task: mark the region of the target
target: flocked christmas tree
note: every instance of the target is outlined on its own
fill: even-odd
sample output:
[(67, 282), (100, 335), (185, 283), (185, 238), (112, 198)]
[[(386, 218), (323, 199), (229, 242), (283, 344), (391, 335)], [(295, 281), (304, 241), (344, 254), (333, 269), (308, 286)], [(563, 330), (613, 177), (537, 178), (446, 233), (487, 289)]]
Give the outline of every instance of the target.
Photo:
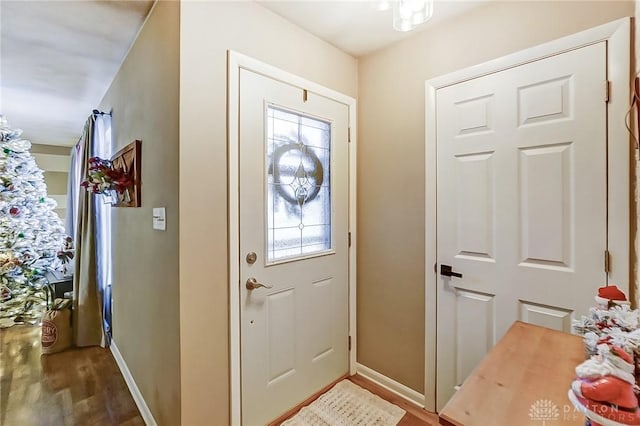
[(47, 196), (47, 190), (43, 173), (36, 164), (34, 158), (30, 152), (31, 144), (28, 140), (21, 139), (22, 130), (9, 128), (7, 120), (0, 114), (0, 328), (19, 323), (37, 324), (40, 320), (45, 303), (45, 294), (47, 282), (43, 274), (48, 270), (63, 268), (63, 264), (72, 256), (71, 239), (65, 235), (63, 223), (53, 210), (56, 206), (56, 202)]

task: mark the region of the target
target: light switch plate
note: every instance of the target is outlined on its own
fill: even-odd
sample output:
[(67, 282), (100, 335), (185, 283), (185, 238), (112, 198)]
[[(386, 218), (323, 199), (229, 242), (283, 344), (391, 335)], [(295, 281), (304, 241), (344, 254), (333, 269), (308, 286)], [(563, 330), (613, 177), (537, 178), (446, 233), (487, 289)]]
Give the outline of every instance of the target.
[(166, 209), (163, 207), (159, 208), (153, 208), (153, 229), (158, 230), (162, 230), (162, 231), (166, 230)]

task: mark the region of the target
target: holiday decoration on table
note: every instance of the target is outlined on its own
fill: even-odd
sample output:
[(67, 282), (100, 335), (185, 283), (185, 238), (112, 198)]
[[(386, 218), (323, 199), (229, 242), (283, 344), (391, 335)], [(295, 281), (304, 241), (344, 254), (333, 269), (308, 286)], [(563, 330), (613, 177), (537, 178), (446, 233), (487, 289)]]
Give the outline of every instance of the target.
[(5, 118), (0, 114), (0, 329), (21, 323), (36, 324), (40, 322), (44, 308), (47, 282), (43, 274), (48, 270), (63, 270), (65, 264), (73, 255), (71, 238), (65, 235), (63, 223), (53, 210), (56, 206), (56, 202), (48, 197), (43, 175), (30, 152), (31, 144), (28, 140), (21, 139), (21, 130), (11, 128)]
[(577, 379), (572, 383), (569, 398), (578, 410), (582, 412), (591, 420), (591, 424), (610, 425), (640, 425), (640, 408), (638, 408), (638, 400), (634, 392), (635, 381), (633, 357), (620, 347), (608, 344), (599, 344), (597, 354), (576, 367)]
[(615, 285), (599, 288), (598, 294), (595, 298), (596, 306), (590, 309), (589, 315), (573, 321), (574, 331), (583, 336), (586, 353), (590, 356), (588, 360), (576, 367), (576, 379), (571, 386), (569, 397), (578, 410), (585, 414), (592, 426), (640, 425), (640, 410), (638, 406), (638, 399), (640, 371), (640, 311), (632, 310), (625, 294)]
[(583, 336), (588, 355), (595, 355), (597, 344), (606, 341), (622, 347), (630, 353), (640, 353), (640, 310), (631, 310), (625, 294), (615, 286), (615, 285), (599, 288), (598, 294), (595, 298), (596, 306), (589, 309), (589, 315), (573, 321), (573, 328), (575, 332)]
[(597, 308), (606, 310), (618, 306), (625, 306), (629, 307), (630, 303), (627, 299), (625, 293), (621, 291), (618, 287), (614, 285), (598, 288), (598, 295), (595, 296), (595, 300), (597, 304)]

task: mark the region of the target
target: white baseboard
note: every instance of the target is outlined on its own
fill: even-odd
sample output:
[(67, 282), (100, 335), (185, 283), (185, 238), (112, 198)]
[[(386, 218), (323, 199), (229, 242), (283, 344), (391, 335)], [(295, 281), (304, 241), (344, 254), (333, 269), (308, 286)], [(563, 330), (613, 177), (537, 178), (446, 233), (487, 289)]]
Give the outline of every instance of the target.
[(357, 366), (357, 374), (396, 394), (409, 402), (423, 409), (425, 405), (425, 396), (414, 390), (376, 371), (358, 363)]
[(144, 421), (147, 426), (157, 426), (157, 424), (132, 375), (128, 367), (114, 341), (112, 340), (110, 345), (110, 349), (119, 368), (127, 385)]

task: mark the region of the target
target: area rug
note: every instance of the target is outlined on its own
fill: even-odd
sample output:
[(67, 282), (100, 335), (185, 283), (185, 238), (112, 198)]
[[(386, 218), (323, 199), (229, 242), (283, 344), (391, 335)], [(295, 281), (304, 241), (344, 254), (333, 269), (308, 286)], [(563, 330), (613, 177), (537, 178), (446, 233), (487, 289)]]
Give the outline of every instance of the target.
[(377, 396), (348, 380), (343, 380), (308, 406), (304, 407), (294, 416), (280, 425), (284, 426), (395, 426), (405, 414), (405, 410)]

